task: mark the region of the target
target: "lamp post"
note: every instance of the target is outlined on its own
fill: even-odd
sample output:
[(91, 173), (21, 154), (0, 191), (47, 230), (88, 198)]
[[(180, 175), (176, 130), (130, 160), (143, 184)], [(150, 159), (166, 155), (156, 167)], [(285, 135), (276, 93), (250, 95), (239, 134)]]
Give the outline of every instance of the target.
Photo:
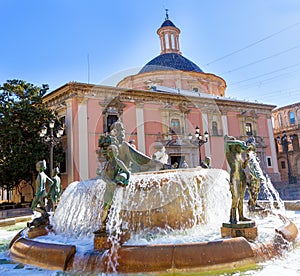
[(283, 150), (286, 154), (287, 163), (288, 171), (288, 179), (289, 183), (293, 183), (293, 177), (291, 173), (290, 162), (289, 163), (288, 149), (288, 145), (291, 144), (294, 138), (293, 135), (290, 135), (290, 141), (289, 141), (285, 131), (282, 132), (282, 137), (278, 136), (277, 137), (277, 143), (280, 145), (282, 145)]
[(58, 131), (57, 129), (56, 138), (54, 135), (54, 128), (55, 124), (54, 120), (50, 120), (49, 125), (50, 130), (50, 134), (47, 135), (47, 127), (44, 125), (43, 125), (39, 134), (41, 139), (42, 139), (42, 142), (49, 145), (50, 147), (50, 167), (49, 165), (50, 172), (50, 177), (52, 177), (53, 167), (53, 147), (60, 143), (61, 137), (63, 134), (64, 130), (62, 126), (59, 126)]
[[(209, 136), (208, 131), (205, 131), (204, 134), (204, 138), (202, 135), (198, 126), (196, 126), (195, 131), (195, 136), (196, 138), (194, 142), (198, 144), (199, 154), (199, 165), (200, 167), (202, 162), (201, 153), (201, 146), (206, 143), (208, 142), (208, 138)], [(191, 134), (189, 134), (189, 139), (192, 140), (192, 138), (193, 138)]]

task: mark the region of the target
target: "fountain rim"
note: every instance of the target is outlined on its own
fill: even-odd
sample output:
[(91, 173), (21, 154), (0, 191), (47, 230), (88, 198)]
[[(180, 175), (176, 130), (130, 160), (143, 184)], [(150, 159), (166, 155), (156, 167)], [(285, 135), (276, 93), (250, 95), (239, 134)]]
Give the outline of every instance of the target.
[[(288, 242), (293, 242), (297, 238), (298, 232), (298, 228), (292, 221), (288, 220), (287, 223), (275, 229), (275, 239), (266, 243), (257, 243), (248, 241), (243, 237), (229, 238), (221, 238), (218, 240), (193, 243), (171, 244), (135, 245), (122, 245), (118, 252), (119, 257), (118, 262), (117, 272), (124, 273), (135, 273), (167, 271), (196, 271), (215, 270), (213, 271), (240, 267), (253, 266), (259, 262), (266, 261), (274, 257), (281, 255), (283, 249)], [(16, 236), (11, 242), (9, 254), (12, 259), (19, 262), (40, 267), (51, 270), (74, 271), (73, 263), (76, 250), (76, 245), (66, 245), (46, 243), (23, 237), (21, 231)], [(84, 272), (103, 272), (107, 271), (107, 256), (106, 251), (93, 251), (93, 254), (85, 254), (83, 259), (91, 264), (89, 271)], [(101, 261), (99, 264), (99, 256), (102, 256)]]

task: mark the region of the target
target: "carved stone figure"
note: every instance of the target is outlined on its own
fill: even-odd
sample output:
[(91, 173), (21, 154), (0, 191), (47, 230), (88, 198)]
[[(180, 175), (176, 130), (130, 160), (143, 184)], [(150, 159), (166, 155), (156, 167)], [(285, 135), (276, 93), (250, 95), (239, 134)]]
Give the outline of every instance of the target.
[(159, 142), (155, 144), (154, 149), (157, 151), (152, 155), (152, 159), (155, 160), (159, 161), (164, 164), (167, 164), (168, 162), (168, 157), (169, 157), (167, 153), (166, 154), (166, 150), (162, 143)]
[(181, 165), (181, 168), (188, 168), (189, 167), (186, 161), (184, 160)]
[(46, 193), (46, 184), (52, 185), (53, 184), (53, 180), (45, 174), (46, 166), (46, 161), (44, 160), (36, 163), (36, 169), (39, 173), (36, 179), (36, 193), (32, 203), (31, 209), (40, 212), (44, 217), (47, 213), (45, 207), (44, 200), (47, 194)]
[[(230, 215), (230, 223), (235, 224), (239, 221), (250, 221), (250, 219), (246, 218), (243, 213), (243, 201), (246, 189), (246, 178), (245, 169), (249, 160), (244, 161), (242, 157), (242, 153), (248, 149), (244, 141), (237, 140), (233, 137), (225, 136), (225, 150), (226, 156), (230, 169), (230, 189), (232, 196), (232, 203)], [(238, 220), (237, 217), (237, 210), (238, 212)]]

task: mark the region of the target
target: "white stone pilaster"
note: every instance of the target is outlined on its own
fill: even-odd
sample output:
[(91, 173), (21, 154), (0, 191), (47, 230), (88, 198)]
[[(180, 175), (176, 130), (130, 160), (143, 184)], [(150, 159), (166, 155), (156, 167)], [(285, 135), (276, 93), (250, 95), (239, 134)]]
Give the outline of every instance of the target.
[(140, 103), (136, 105), (136, 116), (137, 130), (138, 150), (144, 153), (146, 153), (145, 143), (145, 139), (144, 120), (144, 115), (143, 104), (140, 104)]
[(68, 179), (68, 183), (70, 183), (73, 181), (74, 177), (74, 165), (73, 167), (74, 157), (73, 153), (74, 151), (74, 146), (73, 127), (73, 120), (72, 103), (72, 99), (68, 99), (70, 100), (66, 100), (67, 109), (66, 114), (66, 123), (65, 121), (67, 128), (66, 127), (67, 135), (67, 165)]
[[(203, 130), (204, 132), (209, 130), (208, 121), (208, 114), (206, 113), (202, 113), (202, 120)], [(210, 145), (210, 140), (209, 142), (204, 144), (205, 150), (205, 156), (211, 156)], [(204, 133), (203, 134), (204, 136)]]
[(222, 115), (221, 119), (222, 118), (223, 135), (226, 136), (224, 135), (228, 135), (228, 126), (227, 117), (226, 115)]
[[(228, 124), (227, 117), (226, 115), (222, 115), (221, 119), (222, 121), (223, 132), (223, 136), (228, 135), (229, 135), (228, 130)], [(229, 165), (226, 158), (225, 157), (226, 162), (226, 166), (229, 173), (230, 170)]]
[(272, 164), (274, 172), (275, 173), (279, 173), (278, 165), (277, 161), (277, 157), (275, 143), (273, 132), (272, 122), (271, 118), (269, 118), (267, 119), (268, 129), (268, 134), (270, 138), (270, 146), (271, 152)]
[(89, 177), (88, 173), (89, 173), (88, 145), (88, 136), (87, 115), (87, 101), (88, 100), (84, 99), (78, 102), (78, 133), (79, 161), (78, 159), (79, 165), (78, 163), (79, 168), (78, 168), (80, 180), (87, 180)]

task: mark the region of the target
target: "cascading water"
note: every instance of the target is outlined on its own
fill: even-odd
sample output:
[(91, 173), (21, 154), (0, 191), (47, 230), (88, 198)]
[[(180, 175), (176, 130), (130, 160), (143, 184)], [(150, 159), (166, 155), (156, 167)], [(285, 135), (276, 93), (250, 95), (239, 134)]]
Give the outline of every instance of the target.
[[(187, 236), (192, 242), (193, 233), (209, 239), (206, 234), (213, 229), (213, 232), (218, 233), (222, 222), (228, 220), (231, 201), (231, 195), (229, 189), (229, 177), (226, 171), (214, 169), (183, 169), (174, 170), (132, 174), (129, 185), (125, 188), (118, 186), (115, 191), (107, 225), (111, 247), (107, 254), (107, 265), (110, 271), (116, 271), (118, 264), (118, 252), (121, 236), (124, 230), (130, 232), (131, 238), (127, 244), (137, 244), (154, 242), (161, 237), (166, 242), (172, 242), (171, 234), (177, 240)], [(62, 196), (54, 216), (53, 225), (56, 233), (69, 237), (84, 238), (93, 237), (93, 232), (101, 228), (101, 216), (103, 205), (103, 198), (106, 183), (102, 178), (89, 180), (70, 184)], [(85, 268), (87, 264), (79, 264)], [(78, 255), (76, 262), (80, 262)]]
[(71, 237), (81, 237), (90, 236), (101, 227), (101, 216), (103, 205), (103, 197), (105, 190), (106, 183), (101, 179), (92, 179), (81, 182), (74, 182), (70, 184), (63, 194), (61, 198), (53, 219), (53, 225), (57, 233), (64, 234)]
[[(190, 228), (199, 224), (208, 225), (222, 222), (227, 220), (231, 198), (228, 183), (228, 175), (225, 171), (212, 169), (208, 170), (202, 169), (200, 170), (178, 170), (147, 173), (132, 174), (129, 185), (124, 189), (120, 187), (116, 189), (116, 193), (122, 192), (122, 200), (114, 201), (112, 206), (112, 210), (121, 210), (122, 227), (127, 228), (132, 232), (139, 232), (149, 228), (176, 229), (181, 229)], [(75, 182), (70, 184), (62, 196), (59, 204), (55, 213), (53, 223), (57, 233), (78, 237), (85, 236), (89, 236), (101, 227), (101, 215), (103, 204), (103, 197), (105, 189), (105, 181), (99, 178), (81, 182)], [(118, 222), (113, 222), (118, 225)]]
[[(250, 170), (252, 170), (261, 181), (261, 185), (262, 191), (265, 195), (268, 202), (270, 206), (271, 211), (275, 213), (276, 214), (282, 214), (286, 211), (285, 210), (284, 204), (280, 197), (278, 192), (274, 187), (269, 177), (264, 174), (261, 168), (257, 159), (256, 154), (253, 150), (248, 153), (249, 157), (249, 162)], [(276, 201), (276, 205), (275, 207), (275, 203)]]

